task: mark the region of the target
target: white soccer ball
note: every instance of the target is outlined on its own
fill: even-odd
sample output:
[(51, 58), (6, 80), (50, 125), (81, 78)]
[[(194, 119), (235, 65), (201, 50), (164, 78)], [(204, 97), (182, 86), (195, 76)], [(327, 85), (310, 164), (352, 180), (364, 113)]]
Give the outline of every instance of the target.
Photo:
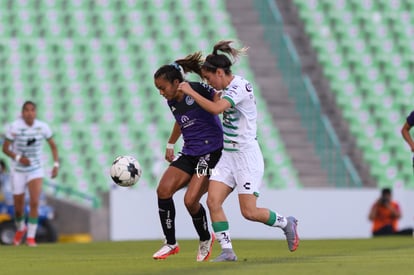
[(130, 156), (118, 156), (113, 162), (110, 171), (110, 175), (113, 181), (118, 185), (123, 187), (127, 187), (132, 186), (137, 183), (140, 178), (142, 174), (142, 169), (140, 164), (134, 157)]

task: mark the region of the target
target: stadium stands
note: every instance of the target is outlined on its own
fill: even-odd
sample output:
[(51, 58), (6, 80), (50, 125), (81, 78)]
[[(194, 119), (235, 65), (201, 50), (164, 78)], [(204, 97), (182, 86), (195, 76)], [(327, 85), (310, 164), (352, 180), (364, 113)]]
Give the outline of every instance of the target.
[(400, 133), (400, 129), (406, 117), (413, 107), (410, 99), (413, 89), (414, 80), (410, 72), (413, 67), (412, 46), (414, 42), (412, 37), (414, 17), (412, 15), (413, 6), (410, 1), (396, 0), (340, 0), (336, 1), (322, 0), (295, 0), (306, 30), (311, 39), (312, 45), (317, 51), (319, 60), (323, 66), (325, 76), (330, 80), (332, 92), (336, 95), (337, 102), (350, 126), (351, 132), (355, 135), (359, 147), (363, 152), (364, 159), (371, 167), (371, 173), (376, 179), (379, 187), (405, 184), (406, 186), (413, 187), (412, 178), (412, 169), (409, 151), (402, 139)]
[[(0, 114), (1, 126), (17, 117), (23, 101), (30, 99), (38, 103), (38, 117), (51, 123), (60, 150), (61, 174), (57, 181), (56, 196), (69, 197), (82, 203), (96, 199), (99, 192), (108, 191), (113, 185), (109, 177), (109, 165), (118, 154), (134, 154), (143, 166), (143, 176), (136, 188), (148, 186), (154, 189), (166, 165), (164, 158), (164, 146), (172, 126), (173, 118), (153, 85), (152, 73), (161, 65), (170, 63), (175, 59), (197, 50), (209, 51), (214, 41), (237, 37), (228, 18), (223, 0), (198, 1), (148, 0), (96, 0), (73, 1), (55, 0), (35, 1), (17, 0), (13, 1), (0, 1), (0, 60), (3, 69), (0, 73), (0, 104), (3, 110)], [(274, 127), (257, 87), (260, 126), (258, 135), (265, 157), (267, 167), (264, 182), (271, 188), (300, 187), (296, 174), (277, 131)], [(254, 81), (247, 62), (243, 58), (235, 71)], [(47, 153), (44, 161), (50, 161)]]

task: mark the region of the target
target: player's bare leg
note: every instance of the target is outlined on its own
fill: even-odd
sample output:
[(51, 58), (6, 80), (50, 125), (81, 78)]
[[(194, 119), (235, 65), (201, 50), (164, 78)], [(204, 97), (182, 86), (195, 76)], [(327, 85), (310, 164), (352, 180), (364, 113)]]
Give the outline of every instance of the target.
[(25, 195), (24, 193), (22, 194), (13, 195), (15, 214), (16, 227), (17, 229), (13, 240), (13, 244), (17, 246), (18, 245), (20, 245), (26, 233), (27, 229), (25, 222), (24, 209), (25, 199)]
[(269, 209), (265, 208), (261, 208), (257, 207), (257, 197), (252, 194), (239, 194), (239, 199), (240, 207), (243, 217), (250, 221), (254, 221), (263, 223), (270, 226), (277, 227), (282, 229), (286, 237), (288, 245), (289, 250), (293, 252), (298, 248), (299, 244), (299, 237), (297, 231), (297, 219), (291, 216), (285, 217)]
[(222, 207), (223, 204), (228, 195), (232, 192), (231, 188), (221, 182), (215, 181), (210, 181), (207, 202), (212, 222), (213, 229), (215, 233), (216, 238), (221, 245), (222, 251), (220, 255), (211, 261), (217, 262), (228, 261), (236, 261), (237, 257), (233, 250), (232, 245), (229, 229), (229, 225), (226, 216)]
[(35, 238), (38, 224), (38, 210), (40, 198), (42, 190), (42, 186), (43, 180), (42, 178), (38, 178), (31, 180), (28, 184), (29, 198), (30, 210), (28, 218), (28, 226), (26, 244), (33, 247), (36, 246)]

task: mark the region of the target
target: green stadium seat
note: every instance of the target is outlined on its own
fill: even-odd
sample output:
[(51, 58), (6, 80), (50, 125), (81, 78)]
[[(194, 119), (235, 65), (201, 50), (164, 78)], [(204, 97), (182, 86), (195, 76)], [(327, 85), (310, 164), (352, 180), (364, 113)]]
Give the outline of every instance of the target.
[[(401, 126), (406, 116), (412, 109), (409, 99), (413, 90), (414, 80), (410, 71), (414, 64), (412, 52), (414, 48), (414, 42), (412, 35), (414, 17), (411, 12), (414, 6), (410, 1), (364, 0), (331, 1), (317, 0), (311, 1), (297, 0), (295, 3), (304, 22), (306, 30), (317, 53), (325, 74), (330, 82), (331, 89), (335, 94), (338, 103), (361, 150), (367, 162), (371, 167), (372, 174), (377, 180), (378, 186), (384, 186), (395, 183), (403, 183), (410, 187), (412, 173), (407, 165), (402, 169), (406, 151), (400, 144), (404, 144), (399, 132)], [(326, 45), (335, 45), (330, 47)]]
[[(3, 110), (0, 114), (0, 121), (5, 123), (18, 116), (18, 111), (24, 99), (31, 98), (39, 104), (38, 116), (51, 123), (61, 154), (61, 176), (56, 180), (70, 191), (69, 197), (81, 203), (80, 192), (94, 199), (98, 192), (109, 190), (113, 184), (108, 176), (109, 165), (118, 154), (135, 154), (143, 167), (144, 173), (139, 186), (155, 187), (165, 165), (163, 147), (170, 133), (174, 120), (166, 105), (165, 101), (159, 94), (153, 83), (152, 75), (160, 65), (170, 63), (176, 58), (197, 50), (211, 50), (212, 42), (227, 37), (237, 37), (232, 25), (223, 0), (151, 1), (147, 0), (107, 1), (86, 0), (82, 1), (0, 1), (0, 62), (9, 62), (0, 75), (0, 104)], [(256, 87), (257, 99), (261, 104), (260, 112), (265, 126), (258, 129), (261, 144), (267, 153), (266, 160), (273, 169), (266, 173), (264, 180), (270, 188), (298, 187), (300, 183), (265, 107), (266, 103), (260, 97), (260, 90)], [(241, 60), (236, 69), (255, 82), (247, 61)], [(61, 189), (57, 195), (64, 196)], [(221, 27), (217, 28), (218, 21)]]

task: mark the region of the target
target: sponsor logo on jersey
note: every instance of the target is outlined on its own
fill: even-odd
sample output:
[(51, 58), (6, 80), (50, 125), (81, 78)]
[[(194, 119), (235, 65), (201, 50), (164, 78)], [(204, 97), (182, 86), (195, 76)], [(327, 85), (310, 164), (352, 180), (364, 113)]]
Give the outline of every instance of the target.
[(182, 115), (180, 120), (182, 125), (182, 127), (183, 129), (193, 125), (195, 124), (195, 119), (190, 119), (188, 116), (184, 115)]
[(236, 96), (237, 92), (238, 91), (234, 90), (230, 89), (231, 90), (227, 90), (225, 94), (225, 96), (227, 96), (231, 98), (235, 96)]
[(182, 116), (181, 117), (181, 123), (185, 124), (187, 122), (191, 119), (190, 118), (184, 115)]
[(36, 142), (36, 138), (30, 138), (32, 139), (28, 139), (27, 142), (27, 146), (30, 146)]
[(247, 91), (248, 92), (252, 92), (253, 89), (251, 84), (249, 83), (248, 82), (245, 86), (245, 88)]

